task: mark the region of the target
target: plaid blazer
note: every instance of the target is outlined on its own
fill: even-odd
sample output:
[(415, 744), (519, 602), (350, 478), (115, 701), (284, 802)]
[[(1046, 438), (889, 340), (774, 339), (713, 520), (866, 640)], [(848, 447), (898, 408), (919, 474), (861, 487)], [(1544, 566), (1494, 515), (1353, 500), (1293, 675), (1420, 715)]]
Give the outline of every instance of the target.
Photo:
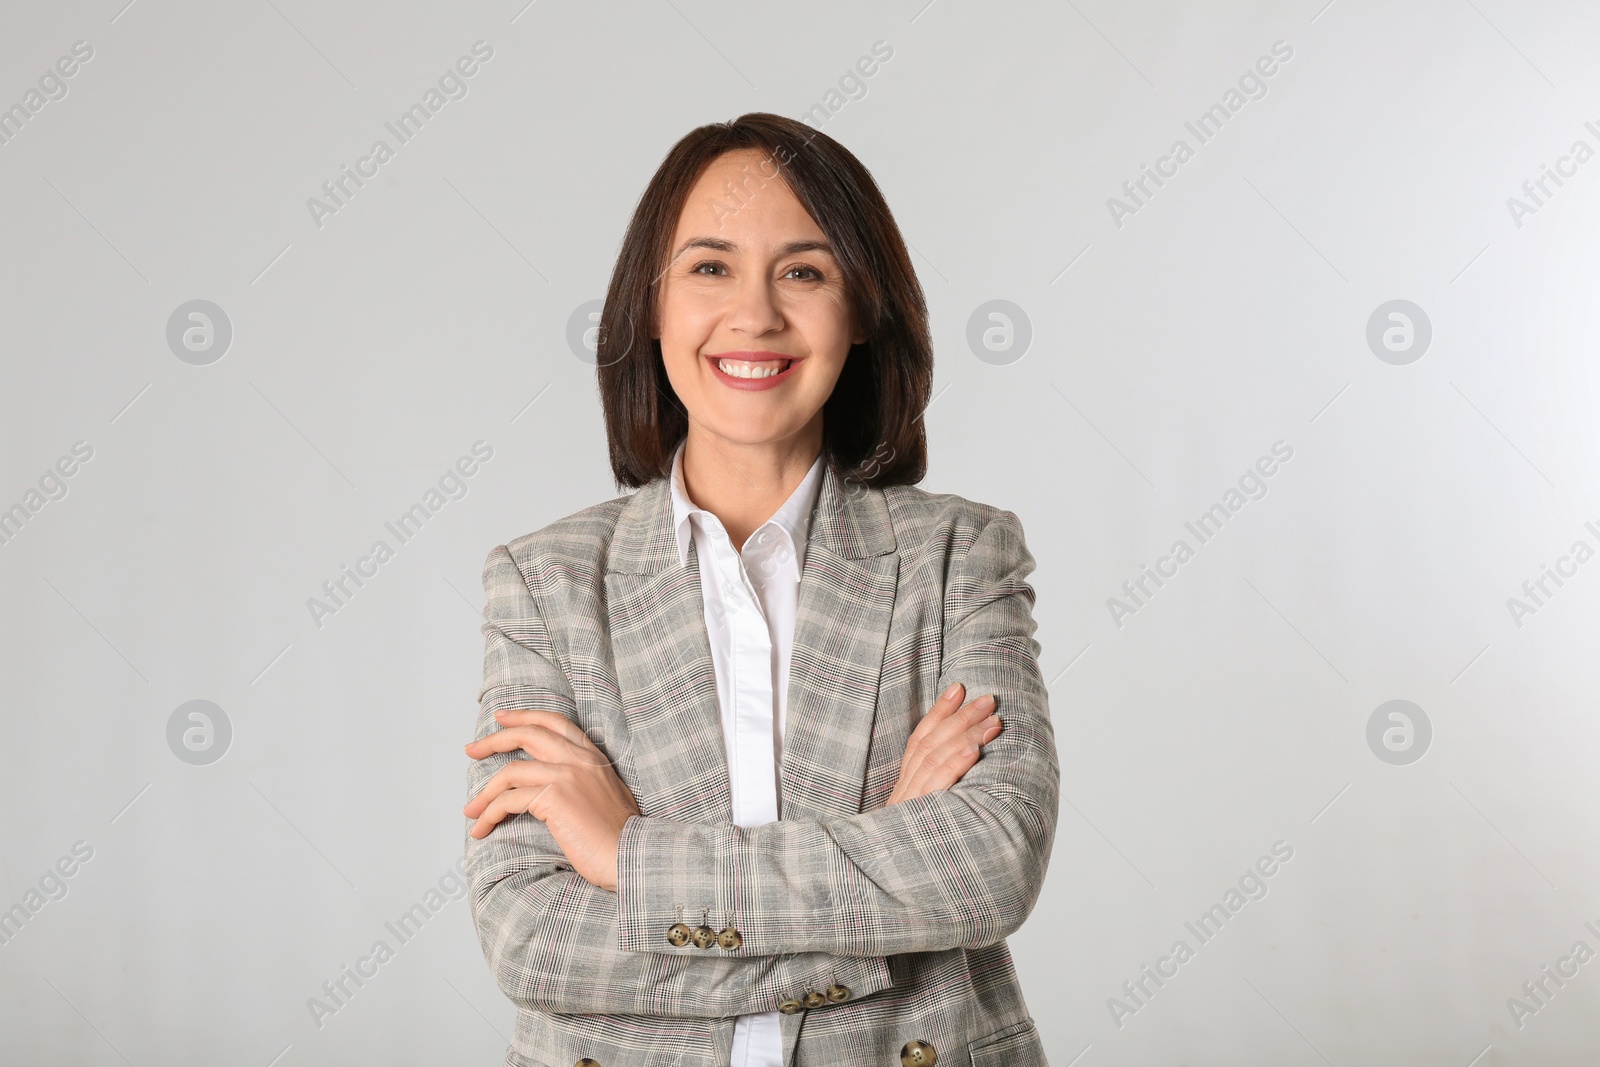
[[(798, 589), (778, 821), (750, 828), (735, 825), (695, 548), (679, 564), (666, 477), (492, 549), (484, 566), (486, 651), (476, 738), (494, 732), (499, 708), (554, 708), (576, 721), (612, 762), (642, 810), (622, 830), (617, 891), (600, 890), (572, 870), (544, 823), (525, 813), (505, 818), (484, 840), (465, 838), (472, 917), (489, 967), (519, 1011), (508, 1066), (568, 1067), (584, 1058), (603, 1067), (728, 1067), (735, 1015), (780, 1008), (786, 1067), (893, 1067), (1045, 1067), (1046, 1059), (1004, 939), (1024, 923), (1042, 887), (1058, 818), (1059, 766), (1034, 634), (1032, 558), (1014, 513), (947, 494), (843, 482), (825, 465)], [(1003, 730), (955, 787), (887, 807), (912, 727), (953, 680), (965, 683), (968, 699), (994, 692)], [(675, 944), (668, 932), (677, 923), (738, 931), (736, 946)], [(519, 751), (472, 762), (469, 798), (483, 783)]]

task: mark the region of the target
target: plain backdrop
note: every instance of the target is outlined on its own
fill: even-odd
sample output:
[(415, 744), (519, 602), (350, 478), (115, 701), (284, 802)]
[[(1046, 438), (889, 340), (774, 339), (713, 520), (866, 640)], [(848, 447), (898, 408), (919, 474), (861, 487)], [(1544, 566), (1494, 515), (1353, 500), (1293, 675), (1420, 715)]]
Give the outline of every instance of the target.
[[(1591, 4), (1505, 0), (816, 4), (751, 7), (690, 0), (420, 4), (126, 0), (49, 6), (9, 0), (0, 12), (0, 533), (0, 909), (22, 908), (0, 943), (0, 1059), (9, 1064), (499, 1064), (515, 1017), (484, 963), (456, 875), (481, 656), (481, 565), (492, 547), (620, 492), (610, 478), (588, 334), (635, 200), (670, 145), (695, 126), (759, 109), (804, 119), (856, 152), (884, 188), (928, 296), (937, 351), (927, 487), (1016, 511), (1038, 563), (1036, 619), (1064, 783), (1048, 884), (1012, 946), (1029, 1006), (1055, 1065), (1593, 1064), (1600, 1048), (1600, 822), (1595, 801), (1600, 522), (1596, 284), (1600, 279), (1600, 13)], [(359, 965), (372, 975), (335, 1003), (323, 987)], [(428, 118), (403, 141), (389, 127), (416, 104)]]

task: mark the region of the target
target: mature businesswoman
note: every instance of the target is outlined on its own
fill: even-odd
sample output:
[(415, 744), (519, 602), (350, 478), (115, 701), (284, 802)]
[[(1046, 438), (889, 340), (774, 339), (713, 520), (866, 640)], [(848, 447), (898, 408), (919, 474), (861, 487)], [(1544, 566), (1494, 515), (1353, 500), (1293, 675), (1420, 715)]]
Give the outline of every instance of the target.
[(500, 987), (520, 1008), (506, 1063), (526, 1067), (859, 1067), (1028, 1067), (1047, 1063), (1004, 940), (1029, 916), (1046, 872), (1058, 814), (1059, 767), (1034, 637), (1032, 559), (1013, 512), (921, 489), (932, 356), (925, 304), (899, 231), (868, 170), (833, 138), (781, 116), (756, 113), (694, 130), (671, 149), (639, 201), (618, 256), (601, 318), (597, 363), (614, 479), (639, 491), (590, 507), (492, 550), (486, 562), (486, 659), (469, 780), (467, 863), (475, 928)]

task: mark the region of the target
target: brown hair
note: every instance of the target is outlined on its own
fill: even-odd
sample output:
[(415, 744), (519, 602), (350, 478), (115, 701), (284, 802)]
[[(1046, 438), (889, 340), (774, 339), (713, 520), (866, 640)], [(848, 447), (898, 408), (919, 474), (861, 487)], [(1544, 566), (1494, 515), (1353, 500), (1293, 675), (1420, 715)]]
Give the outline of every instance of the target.
[[(823, 409), (823, 456), (840, 479), (872, 486), (917, 484), (926, 474), (926, 439), (922, 416), (932, 389), (932, 344), (925, 301), (900, 232), (876, 183), (861, 162), (838, 142), (804, 123), (774, 114), (757, 112), (695, 129), (678, 141), (666, 155), (638, 202), (619, 251), (600, 318), (596, 363), (612, 468), (618, 487), (636, 488), (670, 473), (672, 454), (688, 432), (687, 414), (668, 380), (654, 328), (659, 281), (667, 266), (671, 240), (689, 192), (708, 164), (732, 150), (765, 149), (782, 180), (827, 237), (840, 264), (846, 293), (868, 340), (852, 347), (836, 384)], [(762, 177), (772, 179), (768, 160), (762, 160)]]

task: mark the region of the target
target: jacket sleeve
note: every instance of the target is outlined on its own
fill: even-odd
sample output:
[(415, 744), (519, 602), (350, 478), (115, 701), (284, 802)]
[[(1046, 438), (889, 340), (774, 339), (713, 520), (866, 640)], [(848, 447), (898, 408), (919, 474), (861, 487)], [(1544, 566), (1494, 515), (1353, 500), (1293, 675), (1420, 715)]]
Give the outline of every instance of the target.
[[(641, 953), (622, 947), (617, 893), (595, 887), (570, 867), (544, 822), (523, 812), (503, 820), (482, 840), (466, 835), (466, 867), (473, 920), (484, 953), (503, 992), (520, 1007), (549, 1012), (724, 1017), (776, 1009), (782, 1000), (839, 983), (850, 988), (854, 1000), (892, 985), (888, 960), (803, 951), (765, 954), (729, 953), (717, 946), (673, 956)], [(485, 667), (475, 739), (499, 729), (494, 713), (505, 708), (547, 708), (574, 717), (575, 698), (526, 581), (505, 545), (491, 551), (484, 570), (487, 607)], [(470, 799), (510, 758), (528, 758), (519, 751), (473, 761), (468, 773)], [(677, 918), (675, 914), (651, 933), (656, 942)]]
[[(1015, 514), (985, 506), (988, 519), (963, 553), (957, 541), (944, 590), (943, 651), (936, 693), (958, 680), (966, 686), (967, 699), (993, 692), (1003, 729), (956, 786), (910, 800), (846, 817), (777, 821), (753, 827), (631, 816), (622, 830), (617, 891), (623, 949), (682, 954), (659, 935), (675, 918), (678, 904), (728, 916), (751, 953), (820, 952), (862, 957), (990, 945), (1021, 927), (1042, 889), (1058, 816), (1059, 766), (1044, 684), (1038, 666), (1032, 588), (1024, 579), (1036, 568)], [(735, 884), (760, 888), (734, 894)]]

